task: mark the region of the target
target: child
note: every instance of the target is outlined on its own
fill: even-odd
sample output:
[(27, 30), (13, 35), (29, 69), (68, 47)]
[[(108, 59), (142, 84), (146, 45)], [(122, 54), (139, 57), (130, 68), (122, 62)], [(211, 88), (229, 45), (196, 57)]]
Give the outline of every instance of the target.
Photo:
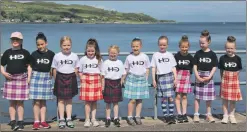
[[(52, 64), (54, 78), (55, 78), (54, 93), (58, 100), (58, 104), (59, 120), (59, 128), (61, 129), (65, 128), (66, 125), (71, 128), (74, 128), (74, 123), (73, 123), (71, 118), (72, 108), (72, 98), (76, 95), (78, 94), (78, 87), (76, 75), (76, 71), (78, 70), (79, 65), (79, 59), (77, 55), (75, 53), (71, 52), (71, 48), (72, 42), (71, 38), (67, 36), (65, 36), (61, 38), (60, 42), (61, 52), (58, 53), (54, 56)], [(64, 107), (66, 103), (66, 108), (67, 118), (65, 123), (64, 114)]]
[(215, 99), (215, 90), (214, 85), (213, 76), (216, 70), (218, 64), (218, 60), (216, 55), (209, 47), (211, 41), (211, 37), (208, 32), (209, 31), (205, 30), (201, 32), (200, 40), (200, 44), (201, 50), (197, 51), (194, 57), (195, 61), (194, 67), (194, 71), (196, 79), (194, 92), (195, 96), (195, 110), (194, 117), (193, 119), (195, 123), (199, 123), (200, 119), (199, 118), (199, 108), (200, 100), (205, 100), (206, 102), (206, 110), (207, 108), (206, 120), (211, 123), (214, 123), (215, 121), (211, 113), (211, 101)]
[(123, 100), (122, 95), (122, 76), (126, 74), (123, 63), (122, 61), (117, 59), (117, 57), (120, 51), (118, 46), (114, 45), (112, 45), (108, 50), (109, 55), (109, 59), (105, 61), (104, 60), (103, 67), (102, 76), (103, 76), (102, 80), (104, 88), (103, 96), (106, 103), (106, 119), (105, 126), (108, 127), (110, 126), (111, 120), (110, 116), (111, 108), (111, 103), (113, 103), (114, 115), (114, 125), (118, 127), (120, 127), (120, 125), (118, 115), (118, 108), (119, 110), (118, 102), (120, 102)]
[[(176, 55), (175, 53), (175, 57), (177, 64), (176, 68), (177, 72), (177, 77), (176, 94), (176, 106), (178, 115), (177, 117), (178, 123), (187, 122), (188, 122), (188, 119), (186, 114), (187, 110), (187, 93), (191, 93), (192, 91), (190, 79), (191, 76), (194, 63), (194, 59), (192, 55), (189, 53), (188, 52), (190, 45), (188, 38), (185, 34), (181, 39), (179, 43), (179, 46), (180, 50)], [(182, 97), (182, 111), (181, 113), (180, 100)]]
[(235, 37), (231, 36), (229, 36), (225, 45), (225, 48), (227, 53), (224, 55), (220, 57), (219, 66), (219, 68), (221, 72), (221, 79), (222, 77), (220, 94), (223, 101), (223, 109), (224, 115), (222, 121), (224, 124), (228, 123), (228, 101), (230, 104), (230, 110), (229, 119), (231, 123), (236, 124), (237, 122), (234, 115), (235, 111), (235, 107), (236, 101), (242, 100), (242, 98), (239, 81), (239, 72), (242, 68), (241, 58), (235, 54), (236, 46), (236, 41)]
[[(26, 50), (22, 48), (23, 42), (23, 35), (19, 32), (13, 32), (11, 35), (10, 39), (12, 47), (12, 48), (6, 50), (3, 54), (1, 61), (1, 72), (4, 76), (6, 79), (4, 83), (3, 94), (3, 98), (8, 99), (10, 104), (9, 107), (10, 121), (9, 125), (10, 125), (12, 130), (20, 130), (24, 129), (23, 121), (24, 111), (24, 100), (28, 100), (29, 98), (29, 92), (28, 83), (30, 80), (30, 68), (28, 68), (30, 63), (30, 53)], [(18, 121), (16, 124), (15, 116), (17, 110), (18, 116)], [(6, 72), (5, 70), (4, 66), (6, 66)]]
[[(36, 40), (37, 50), (32, 53), (31, 56), (31, 63), (32, 73), (30, 85), (30, 93), (29, 98), (34, 100), (33, 102), (34, 122), (33, 126), (33, 130), (37, 130), (41, 127), (45, 128), (47, 129), (51, 127), (50, 125), (46, 123), (45, 119), (46, 113), (46, 100), (50, 100), (53, 99), (52, 87), (51, 68), (51, 64), (55, 53), (50, 50), (47, 49), (47, 40), (45, 35), (41, 32), (37, 34)], [(39, 117), (39, 115), (41, 118), (41, 123)]]
[[(168, 44), (168, 40), (167, 36), (160, 36), (158, 40), (159, 52), (154, 53), (152, 59), (151, 63), (152, 69), (152, 74), (153, 84), (154, 88), (157, 88), (157, 92), (158, 92), (157, 96), (161, 98), (161, 104), (164, 117), (165, 121), (169, 124), (175, 124), (176, 122), (174, 114), (173, 116), (174, 106), (173, 96), (174, 94), (174, 87), (177, 76), (176, 73), (176, 61), (172, 53), (168, 52), (167, 50)], [(169, 116), (167, 110), (167, 109), (167, 105), (169, 110)], [(157, 78), (156, 76), (157, 73)], [(167, 104), (168, 101), (168, 106)]]
[[(103, 99), (102, 90), (102, 78), (100, 74), (101, 72), (101, 66), (103, 62), (101, 57), (99, 48), (98, 43), (96, 39), (89, 39), (87, 42), (85, 50), (85, 56), (80, 59), (79, 66), (80, 64), (79, 72), (81, 84), (80, 95), (79, 99), (85, 101), (85, 122), (84, 127), (90, 127), (91, 123), (96, 127), (100, 126), (96, 119), (97, 100), (98, 101)], [(90, 111), (92, 105), (92, 109), (91, 122), (90, 121)]]
[[(133, 39), (131, 45), (132, 49), (132, 53), (129, 55), (127, 57), (124, 65), (127, 73), (129, 73), (127, 75), (123, 77), (123, 81), (126, 78), (124, 94), (124, 97), (130, 99), (128, 105), (128, 114), (127, 123), (130, 125), (136, 125), (134, 124), (140, 125), (142, 124), (140, 114), (141, 114), (142, 106), (142, 99), (146, 99), (149, 98), (148, 77), (149, 73), (150, 63), (148, 56), (146, 54), (139, 52), (142, 47), (142, 40), (138, 38), (134, 38), (136, 39)], [(132, 116), (135, 103), (136, 103), (136, 112), (135, 121)]]

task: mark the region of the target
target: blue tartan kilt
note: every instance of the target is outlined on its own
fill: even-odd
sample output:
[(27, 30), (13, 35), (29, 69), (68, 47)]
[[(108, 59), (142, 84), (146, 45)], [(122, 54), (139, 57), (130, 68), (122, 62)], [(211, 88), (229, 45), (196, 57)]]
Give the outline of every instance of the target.
[(145, 75), (141, 76), (139, 75), (135, 75), (131, 73), (130, 72), (127, 76), (125, 84), (124, 95), (125, 98), (132, 99), (145, 99), (149, 98), (149, 93), (148, 80), (147, 82), (146, 77)]
[(32, 71), (31, 79), (30, 82), (30, 86), (29, 97), (30, 99), (47, 100), (53, 99), (53, 91), (52, 86), (53, 88), (52, 80), (49, 72), (42, 72)]
[(164, 97), (171, 97), (175, 94), (174, 91), (174, 76), (172, 72), (169, 73), (160, 75), (157, 75), (157, 97), (163, 98)]

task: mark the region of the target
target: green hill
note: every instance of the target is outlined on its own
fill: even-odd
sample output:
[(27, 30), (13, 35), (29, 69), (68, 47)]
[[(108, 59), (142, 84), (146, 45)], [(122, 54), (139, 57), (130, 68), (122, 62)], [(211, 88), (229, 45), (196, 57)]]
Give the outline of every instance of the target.
[(115, 11), (103, 9), (85, 5), (66, 5), (49, 2), (28, 2), (24, 3), (7, 1), (8, 0), (2, 0), (1, 3), (1, 15), (0, 15), (2, 22), (39, 22), (49, 22), (49, 23), (53, 22), (86, 23), (143, 23), (176, 22), (172, 20), (158, 20), (148, 15), (141, 13), (123, 13)]

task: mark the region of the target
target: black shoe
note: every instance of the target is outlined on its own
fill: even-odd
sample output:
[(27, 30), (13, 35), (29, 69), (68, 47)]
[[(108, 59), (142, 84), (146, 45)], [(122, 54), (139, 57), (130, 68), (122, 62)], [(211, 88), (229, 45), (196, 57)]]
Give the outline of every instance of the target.
[(175, 116), (171, 115), (167, 117), (169, 118), (168, 119), (167, 123), (170, 124), (175, 124), (176, 123)]
[(114, 119), (114, 124), (116, 127), (120, 127), (120, 122), (119, 118), (115, 118), (117, 119)]
[(168, 122), (168, 116), (164, 116), (163, 118), (163, 122), (166, 123)]
[(127, 121), (128, 124), (133, 126), (136, 125), (134, 120), (133, 117), (131, 117), (129, 118), (128, 116)]
[(183, 115), (178, 114), (180, 115), (177, 116), (177, 119), (178, 123), (183, 123), (183, 119), (184, 119)]
[(19, 126), (18, 130), (23, 130), (24, 128), (24, 124), (23, 123), (25, 122), (21, 121), (18, 121), (17, 124)]
[(183, 122), (189, 122), (186, 114), (184, 114), (183, 117)]
[(111, 123), (111, 119), (106, 119), (105, 126), (105, 127), (109, 127)]
[(141, 117), (135, 117), (135, 123), (138, 125), (142, 125)]
[(16, 120), (11, 120), (13, 121), (10, 121), (9, 125), (10, 125), (12, 130), (15, 131), (19, 129), (19, 127), (16, 123)]

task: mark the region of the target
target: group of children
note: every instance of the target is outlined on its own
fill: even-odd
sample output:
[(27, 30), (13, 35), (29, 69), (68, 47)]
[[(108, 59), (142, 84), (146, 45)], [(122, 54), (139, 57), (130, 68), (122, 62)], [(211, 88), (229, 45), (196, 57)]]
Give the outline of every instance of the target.
[[(211, 113), (211, 103), (215, 98), (215, 89), (213, 77), (218, 66), (222, 77), (220, 95), (223, 100), (223, 109), (224, 115), (221, 123), (228, 123), (228, 119), (232, 123), (237, 123), (234, 114), (236, 101), (242, 100), (238, 76), (242, 66), (240, 57), (235, 54), (236, 44), (236, 40), (233, 36), (229, 36), (225, 45), (226, 54), (220, 57), (219, 62), (215, 53), (209, 47), (211, 40), (210, 33), (206, 30), (201, 32), (200, 41), (200, 48), (193, 57), (189, 52), (190, 43), (187, 36), (182, 36), (179, 45), (180, 50), (174, 55), (167, 51), (168, 45), (168, 40), (167, 36), (163, 36), (159, 37), (158, 42), (159, 51), (154, 53), (150, 62), (148, 56), (141, 52), (142, 44), (142, 40), (138, 38), (134, 38), (131, 43), (132, 52), (127, 57), (124, 63), (117, 58), (120, 51), (119, 47), (115, 45), (110, 46), (108, 50), (109, 56), (107, 60), (103, 61), (100, 51), (98, 43), (96, 39), (89, 39), (86, 44), (85, 52), (85, 56), (79, 59), (77, 55), (71, 51), (72, 41), (70, 37), (66, 36), (62, 37), (60, 41), (61, 52), (56, 54), (47, 48), (48, 43), (46, 37), (43, 33), (39, 33), (36, 38), (37, 50), (31, 54), (23, 48), (23, 35), (19, 32), (12, 33), (10, 38), (12, 47), (4, 52), (1, 61), (1, 72), (6, 79), (3, 91), (3, 98), (10, 100), (9, 111), (11, 120), (9, 124), (12, 130), (19, 130), (24, 129), (23, 121), (24, 109), (24, 100), (33, 99), (33, 104), (34, 120), (33, 129), (48, 128), (52, 127), (46, 121), (46, 100), (52, 99), (54, 94), (57, 98), (57, 103), (60, 129), (67, 127), (74, 128), (74, 124), (71, 118), (72, 108), (72, 98), (79, 93), (79, 99), (85, 101), (85, 127), (96, 126), (100, 126), (96, 119), (97, 101), (103, 99), (106, 104), (106, 117), (105, 126), (109, 127), (111, 123), (111, 104), (113, 104), (114, 118), (113, 122), (115, 126), (120, 127), (120, 121), (118, 115), (119, 105), (117, 103), (122, 101), (124, 97), (129, 99), (127, 123), (130, 125), (138, 125), (142, 124), (141, 118), (142, 104), (142, 100), (149, 98), (149, 90), (148, 83), (149, 69), (152, 68), (152, 80), (153, 86), (157, 91), (157, 95), (161, 100), (161, 105), (165, 121), (169, 124), (176, 123), (174, 112), (175, 102), (178, 115), (177, 120), (179, 123), (188, 122), (187, 114), (187, 94), (192, 92), (192, 88), (190, 79), (193, 70), (196, 78), (194, 91), (195, 97), (195, 105), (194, 122), (199, 122), (199, 106), (200, 100), (206, 100), (207, 119), (210, 123), (215, 121)], [(78, 91), (77, 76), (80, 78), (80, 91)], [(16, 110), (18, 114), (18, 123), (15, 118)], [(230, 103), (230, 111), (228, 115), (228, 103)], [(52, 78), (56, 79), (53, 88)], [(137, 114), (133, 117), (134, 107)], [(124, 93), (122, 93), (122, 88), (124, 84)], [(65, 119), (64, 110), (67, 114)], [(180, 105), (182, 103), (182, 111)]]

